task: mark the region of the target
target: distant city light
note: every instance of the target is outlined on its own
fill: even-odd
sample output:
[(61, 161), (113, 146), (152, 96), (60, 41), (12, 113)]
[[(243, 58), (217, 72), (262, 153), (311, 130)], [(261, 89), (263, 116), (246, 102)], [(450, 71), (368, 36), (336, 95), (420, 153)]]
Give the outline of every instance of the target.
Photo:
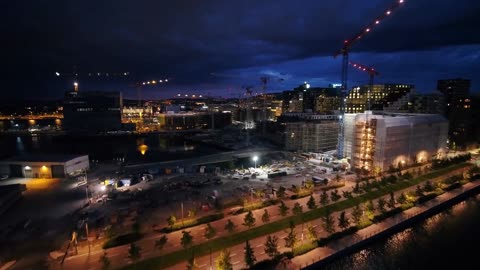
[(168, 82), (168, 79), (163, 80), (166, 82)]
[(59, 72), (55, 72), (56, 76), (60, 76), (60, 73)]

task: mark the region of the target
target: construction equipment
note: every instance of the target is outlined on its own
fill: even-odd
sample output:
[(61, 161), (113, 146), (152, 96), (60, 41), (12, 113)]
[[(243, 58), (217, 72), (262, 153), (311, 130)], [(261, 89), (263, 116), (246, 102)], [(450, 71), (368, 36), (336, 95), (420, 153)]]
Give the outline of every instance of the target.
[(394, 4), (365, 28), (350, 39), (344, 40), (342, 48), (333, 55), (335, 59), (338, 55), (342, 55), (342, 69), (341, 80), (340, 97), (341, 103), (340, 107), (339, 124), (339, 131), (337, 153), (337, 157), (340, 159), (344, 157), (344, 124), (345, 104), (345, 100), (347, 93), (349, 54), (351, 46), (363, 37), (372, 31), (374, 27), (378, 26), (382, 20), (386, 18), (392, 14), (396, 10), (406, 1), (403, 0), (397, 0)]
[(367, 110), (370, 110), (370, 99), (373, 92), (374, 77), (380, 75), (378, 71), (377, 71), (372, 67), (368, 67), (357, 63), (349, 62), (350, 64), (351, 65), (359, 70), (363, 71), (369, 74), (370, 79), (369, 80), (369, 86), (367, 94)]

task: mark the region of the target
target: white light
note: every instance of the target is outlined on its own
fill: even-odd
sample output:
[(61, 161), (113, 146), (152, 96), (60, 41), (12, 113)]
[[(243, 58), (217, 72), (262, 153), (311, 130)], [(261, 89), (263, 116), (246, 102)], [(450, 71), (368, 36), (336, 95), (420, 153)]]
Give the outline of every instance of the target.
[(101, 185), (100, 189), (102, 190), (100, 191), (105, 191), (106, 190), (106, 186), (105, 185)]
[(188, 94), (185, 94), (185, 97), (188, 97)]
[(124, 76), (127, 76), (127, 73), (125, 71)]
[(166, 82), (168, 82), (168, 79), (163, 80)]
[(55, 72), (56, 76), (60, 76), (60, 73), (59, 72)]
[(257, 160), (258, 162), (258, 156), (253, 156), (252, 160), (256, 162)]
[(74, 82), (74, 86), (78, 86), (78, 83), (76, 82)]
[(150, 84), (150, 81), (147, 81), (147, 84)]
[(159, 80), (159, 83), (162, 83), (163, 81), (164, 80)]
[(141, 84), (145, 85), (147, 83), (144, 82)]
[(386, 12), (387, 15), (390, 15), (391, 13), (390, 9), (389, 11)]
[(307, 83), (306, 86), (307, 90), (308, 89), (310, 88), (310, 84)]
[(24, 169), (27, 170), (31, 170), (31, 167), (29, 166), (25, 166)]
[(198, 96), (201, 98), (202, 98), (202, 95)]
[(179, 96), (181, 96), (181, 94), (176, 95)]
[(376, 19), (375, 24), (379, 24), (379, 22), (381, 21), (377, 20)]
[(403, 0), (399, 0), (399, 3), (403, 3), (405, 1)]
[(366, 32), (369, 32), (370, 30), (370, 28), (368, 28), (367, 27)]

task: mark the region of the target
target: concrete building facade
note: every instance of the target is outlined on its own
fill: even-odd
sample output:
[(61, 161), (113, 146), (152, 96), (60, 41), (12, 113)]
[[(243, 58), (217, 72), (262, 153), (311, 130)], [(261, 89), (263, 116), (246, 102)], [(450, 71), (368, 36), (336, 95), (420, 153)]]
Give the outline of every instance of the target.
[(338, 140), (339, 124), (336, 117), (331, 117), (335, 119), (316, 119), (312, 118), (308, 119), (302, 119), (298, 121), (290, 122), (285, 122), (285, 148), (292, 151), (315, 152), (323, 152), (332, 150), (336, 148)]
[(391, 167), (399, 167), (428, 161), (435, 157), (442, 157), (446, 150), (446, 145), (448, 137), (448, 121), (443, 117), (439, 115), (425, 114), (373, 114), (369, 110), (365, 113), (346, 116), (349, 121), (345, 121), (345, 152), (350, 160), (352, 168), (369, 172), (369, 173), (386, 171)]

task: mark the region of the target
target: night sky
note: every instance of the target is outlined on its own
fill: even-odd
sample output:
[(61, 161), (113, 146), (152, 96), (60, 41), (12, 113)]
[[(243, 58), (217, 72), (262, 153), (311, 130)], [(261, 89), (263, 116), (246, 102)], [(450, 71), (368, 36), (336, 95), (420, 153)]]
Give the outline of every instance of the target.
[[(252, 86), (260, 91), (260, 77), (266, 75), (271, 78), (267, 88), (269, 92), (288, 90), (306, 81), (317, 87), (340, 82), (341, 61), (331, 56), (339, 49), (344, 39), (352, 37), (387, 9), (395, 0), (337, 0), (213, 1), (203, 0), (177, 1), (87, 0), (67, 1), (11, 0), (0, 3), (1, 54), (1, 99), (61, 98), (64, 91), (72, 88), (73, 78), (66, 76), (56, 77), (54, 72), (72, 73), (74, 69), (80, 74), (80, 90), (122, 91), (126, 97), (136, 97), (133, 82), (170, 78), (170, 83), (142, 89), (142, 96), (150, 98), (170, 97), (177, 94), (205, 94), (238, 97), (245, 86)], [(472, 90), (480, 90), (480, 0), (406, 0), (403, 6), (352, 47), (351, 60), (374, 67), (381, 73), (376, 82), (413, 83), (419, 92), (431, 92), (436, 90), (436, 79), (462, 77), (472, 79)], [(368, 82), (368, 75), (350, 68), (349, 87)], [(102, 76), (93, 80), (85, 75), (91, 72), (130, 72), (129, 76), (121, 79)]]

